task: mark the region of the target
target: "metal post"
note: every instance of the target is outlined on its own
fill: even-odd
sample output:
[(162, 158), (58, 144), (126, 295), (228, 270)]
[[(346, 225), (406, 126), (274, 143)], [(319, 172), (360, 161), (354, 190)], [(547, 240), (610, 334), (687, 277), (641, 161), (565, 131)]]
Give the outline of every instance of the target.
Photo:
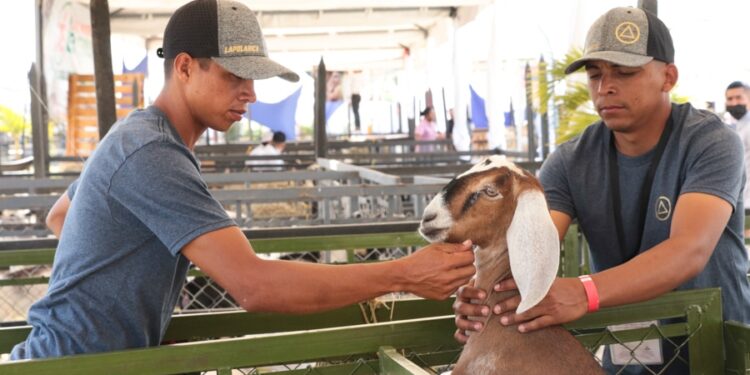
[(33, 63), (28, 76), (30, 85), (31, 99), (32, 140), (33, 152), (34, 178), (42, 178), (46, 177), (48, 169), (47, 164), (47, 147), (44, 146), (47, 142), (47, 128), (43, 109), (42, 108), (41, 98), (37, 97), (36, 93), (40, 91), (41, 84), (40, 73), (35, 63)]
[(108, 0), (91, 0), (90, 5), (90, 12), (92, 32), (92, 38), (94, 61), (97, 113), (98, 126), (100, 139), (104, 137), (116, 120), (116, 114), (114, 90), (114, 79), (112, 67), (110, 36), (110, 21)]
[(316, 156), (318, 158), (325, 158), (327, 154), (326, 145), (327, 138), (325, 113), (326, 91), (326, 70), (323, 58), (322, 57), (318, 66), (317, 77), (315, 84), (314, 131), (314, 141)]
[(531, 70), (530, 65), (527, 63), (525, 67), (525, 78), (526, 100), (526, 112), (527, 128), (528, 150), (528, 155), (529, 161), (534, 161), (536, 157), (535, 134), (533, 103), (532, 93)]
[(658, 16), (658, 0), (639, 0), (638, 3), (638, 8), (643, 9), (653, 14)]
[(542, 56), (540, 56), (538, 68), (539, 81), (539, 89), (540, 107), (539, 112), (541, 115), (541, 157), (543, 161), (549, 153), (550, 146), (548, 110), (548, 103), (549, 97), (547, 73), (547, 65)]
[(45, 110), (47, 101), (46, 94), (46, 88), (43, 70), (43, 63), (42, 4), (42, 0), (36, 0), (34, 5), (35, 17), (35, 27), (37, 36), (36, 53), (36, 62), (32, 64), (28, 77), (30, 85), (31, 105), (32, 135), (32, 139), (34, 162), (34, 174), (35, 178), (43, 178), (47, 176), (49, 171), (48, 129), (47, 125), (48, 121), (48, 115)]

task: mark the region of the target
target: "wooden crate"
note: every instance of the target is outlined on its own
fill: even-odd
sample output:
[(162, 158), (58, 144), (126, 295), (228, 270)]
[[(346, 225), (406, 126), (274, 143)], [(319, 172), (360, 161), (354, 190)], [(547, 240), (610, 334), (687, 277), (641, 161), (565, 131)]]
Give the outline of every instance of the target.
[[(66, 156), (76, 156), (85, 157), (89, 156), (98, 143), (99, 137), (97, 118), (95, 82), (93, 75), (86, 75), (70, 74), (69, 79), (68, 108), (68, 122), (66, 134)], [(116, 114), (118, 120), (124, 117), (134, 109), (144, 107), (143, 90), (144, 75), (140, 73), (114, 75), (115, 92)]]

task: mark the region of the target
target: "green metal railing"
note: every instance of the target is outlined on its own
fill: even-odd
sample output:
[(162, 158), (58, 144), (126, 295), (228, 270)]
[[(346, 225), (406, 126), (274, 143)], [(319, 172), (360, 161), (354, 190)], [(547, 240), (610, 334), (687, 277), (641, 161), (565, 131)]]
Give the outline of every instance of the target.
[[(401, 373), (418, 373), (405, 359), (423, 368), (449, 366), (457, 357), (459, 350), (452, 338), (453, 326), (452, 319), (411, 322), (383, 323), (408, 319), (421, 319), (452, 314), (450, 301), (439, 302), (416, 300), (357, 305), (330, 312), (301, 316), (232, 312), (178, 315), (174, 317), (165, 337), (167, 343), (205, 340), (155, 348), (94, 355), (77, 356), (29, 362), (0, 365), (0, 373), (81, 373), (85, 368), (108, 373), (176, 373), (215, 369), (221, 373), (233, 368), (249, 368), (251, 372), (272, 364), (292, 363), (283, 373), (294, 374), (384, 373), (397, 370)], [(602, 310), (565, 326), (592, 352), (603, 345), (657, 338), (688, 337), (687, 343), (680, 347), (678, 354), (689, 348), (691, 374), (750, 374), (750, 327), (734, 322), (722, 323), (720, 295), (718, 289), (671, 293), (649, 302)], [(251, 241), (257, 253), (316, 251), (347, 249), (350, 261), (356, 261), (353, 249), (421, 246), (426, 243), (414, 231), (402, 232), (255, 239)], [(574, 226), (563, 243), (560, 275), (573, 276), (587, 272), (585, 243)], [(54, 248), (0, 251), (0, 266), (23, 264), (49, 264), (53, 260)], [(28, 326), (0, 328), (0, 352), (5, 352), (25, 338), (30, 330)], [(630, 322), (680, 318), (683, 322), (624, 331), (610, 331), (607, 326)], [(347, 343), (358, 342), (356, 336), (373, 334), (382, 341), (362, 343), (361, 347), (352, 344), (355, 352), (341, 351), (338, 343), (327, 341), (341, 339)], [(295, 355), (264, 356), (266, 344), (284, 346)], [(424, 333), (433, 345), (421, 346), (423, 337), (417, 337), (419, 329), (440, 330), (440, 340), (431, 332)], [(216, 340), (214, 338), (248, 335), (265, 335), (275, 333), (276, 342), (267, 337), (240, 338)], [(46, 277), (2, 281), (21, 283), (46, 283)], [(328, 349), (304, 354), (310, 345)], [(406, 327), (411, 336), (403, 337), (399, 333)], [(278, 333), (303, 330), (317, 330), (305, 333)], [(316, 367), (305, 368), (307, 362), (318, 363)], [(681, 361), (683, 358), (666, 358), (667, 361)], [(301, 344), (312, 339), (316, 344)]]
[[(426, 374), (438, 367), (443, 368), (455, 362), (460, 349), (451, 336), (455, 328), (452, 316), (441, 315), (450, 309), (449, 304), (419, 300), (395, 307), (399, 319), (419, 316), (431, 310), (436, 316), (410, 320), (398, 320), (353, 326), (319, 329), (321, 321), (304, 317), (265, 316), (290, 332), (184, 343), (151, 348), (0, 364), (0, 374), (68, 374), (91, 373), (126, 374), (163, 374), (215, 370), (226, 374), (232, 369), (242, 369), (252, 374), (266, 366), (292, 364), (281, 374), (339, 374), (344, 373), (391, 374)], [(566, 326), (587, 347), (593, 350), (602, 345), (654, 338), (688, 337), (690, 374), (724, 374), (724, 325), (722, 321), (720, 293), (718, 288), (671, 293), (651, 301), (614, 308), (602, 309)], [(606, 329), (609, 325), (666, 318), (682, 318), (685, 322), (646, 328), (613, 332)], [(353, 319), (361, 323), (363, 319), (356, 307), (341, 310), (331, 315), (319, 314), (327, 324), (346, 324)], [(226, 316), (223, 324), (213, 324), (210, 316), (201, 316), (202, 322), (191, 326), (202, 331), (195, 336), (220, 336), (227, 331)], [(750, 335), (748, 327), (727, 323), (728, 341), (746, 343)], [(269, 328), (262, 314), (248, 314), (244, 318), (248, 324), (256, 318), (255, 329), (238, 329), (236, 333), (262, 333)], [(726, 371), (747, 365), (747, 349), (735, 349), (737, 362), (726, 363)], [(390, 313), (383, 310), (381, 317), (387, 320)], [(282, 319), (290, 319), (290, 326), (283, 326)], [(305, 325), (315, 330), (299, 332)], [(180, 337), (190, 336), (190, 332), (181, 332)]]
[(725, 331), (726, 367), (726, 373), (734, 375), (745, 375), (750, 374), (750, 325), (732, 321), (728, 321), (724, 323)]

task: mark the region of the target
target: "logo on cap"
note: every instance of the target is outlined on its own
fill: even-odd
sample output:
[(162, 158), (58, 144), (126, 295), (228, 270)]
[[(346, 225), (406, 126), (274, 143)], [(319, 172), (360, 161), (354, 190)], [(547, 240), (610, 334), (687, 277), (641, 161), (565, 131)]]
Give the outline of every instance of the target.
[(626, 44), (632, 44), (638, 41), (640, 37), (640, 31), (639, 27), (635, 24), (631, 22), (622, 22), (616, 27), (615, 32), (616, 37), (621, 43)]
[(260, 47), (257, 45), (232, 45), (224, 47), (224, 54), (231, 54), (252, 53), (256, 53), (260, 51)]

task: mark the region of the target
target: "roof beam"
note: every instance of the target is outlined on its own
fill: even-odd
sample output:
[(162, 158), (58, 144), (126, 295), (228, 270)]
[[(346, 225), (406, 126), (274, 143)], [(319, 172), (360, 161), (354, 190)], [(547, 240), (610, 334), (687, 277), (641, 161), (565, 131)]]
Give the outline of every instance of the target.
[[(449, 17), (450, 10), (446, 8), (422, 9), (389, 10), (379, 9), (375, 10), (357, 9), (344, 11), (320, 12), (301, 11), (297, 12), (265, 12), (259, 13), (259, 21), (266, 35), (273, 34), (299, 34), (329, 32), (342, 32), (376, 30), (389, 30), (428, 28), (438, 19)], [(150, 13), (138, 14), (127, 11), (112, 16), (111, 25), (113, 33), (133, 34), (140, 35), (146, 38), (155, 37), (161, 37), (168, 21), (169, 13), (158, 14)]]
[[(490, 4), (493, 0), (358, 0), (354, 2), (350, 0), (286, 0), (282, 1), (276, 0), (254, 0), (250, 1), (242, 1), (255, 11), (279, 11), (284, 10), (289, 11), (312, 10), (330, 10), (352, 8), (353, 3), (359, 8), (421, 8), (444, 7), (454, 7), (484, 5)], [(184, 4), (186, 0), (162, 0), (158, 1), (148, 0), (110, 0), (111, 9), (123, 8), (148, 10), (155, 12), (171, 13), (180, 6)]]

